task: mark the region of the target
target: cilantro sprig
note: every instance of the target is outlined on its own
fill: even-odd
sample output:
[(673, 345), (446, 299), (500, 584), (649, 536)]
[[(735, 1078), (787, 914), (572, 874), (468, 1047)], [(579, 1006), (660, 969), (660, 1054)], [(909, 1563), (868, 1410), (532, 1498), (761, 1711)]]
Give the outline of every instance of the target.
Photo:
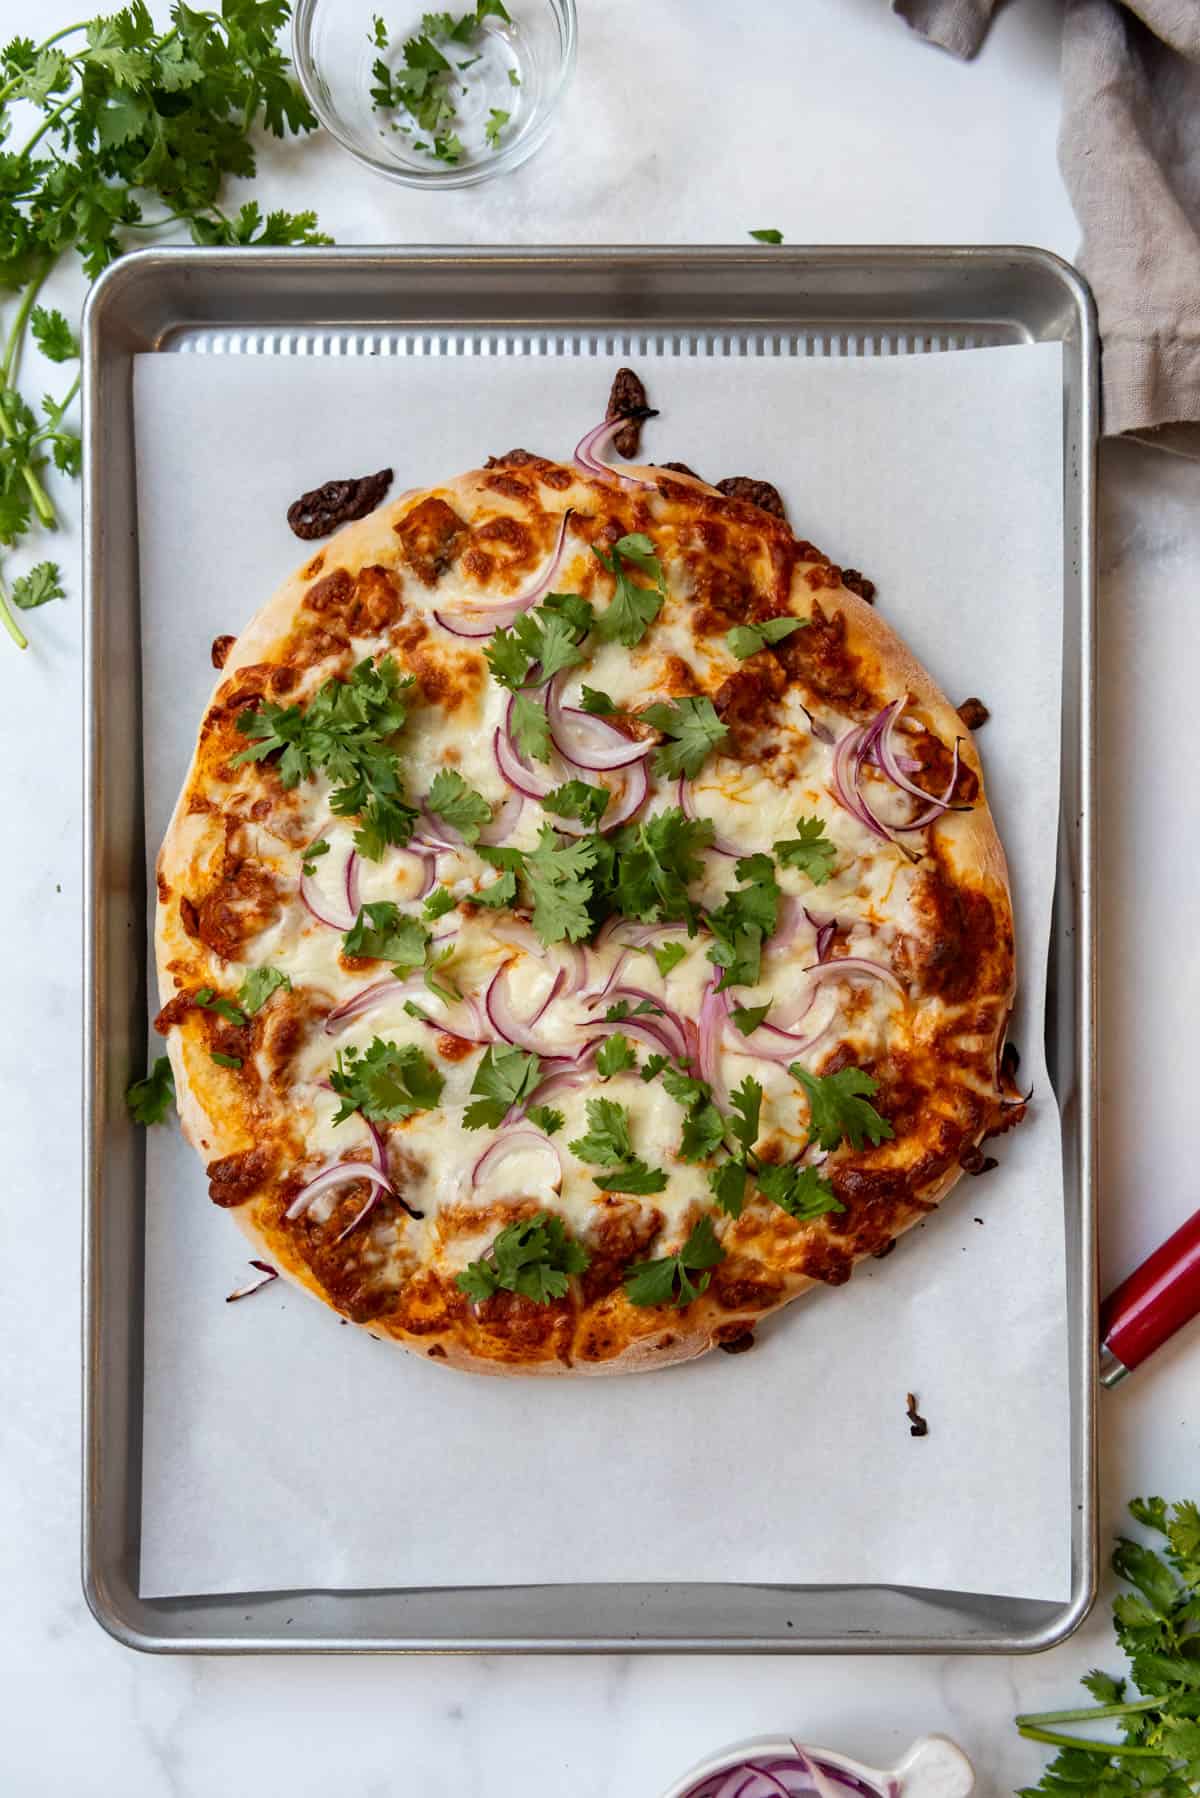
[(878, 1090), (878, 1082), (862, 1068), (848, 1067), (826, 1076), (812, 1075), (799, 1062), (791, 1064), (789, 1070), (802, 1086), (809, 1100), (810, 1112), (810, 1135), (822, 1149), (831, 1150), (847, 1139), (856, 1151), (869, 1141), (874, 1147), (894, 1137), (893, 1127), (869, 1102)]
[(145, 1078), (132, 1082), (126, 1090), (125, 1098), (132, 1120), (142, 1126), (150, 1126), (164, 1121), (176, 1099), (173, 1073), (169, 1059), (164, 1055), (156, 1059)]
[(725, 1254), (717, 1239), (711, 1217), (701, 1216), (678, 1253), (638, 1264), (628, 1270), (624, 1278), (624, 1289), (631, 1302), (639, 1306), (655, 1306), (667, 1304), (682, 1307), (704, 1293), (710, 1282), (712, 1269), (725, 1259)]
[(494, 1044), (487, 1048), (476, 1070), (470, 1090), (475, 1099), (465, 1110), (463, 1122), (466, 1129), (497, 1128), (512, 1107), (518, 1106), (532, 1095), (540, 1081), (540, 1061), (537, 1055), (514, 1046)]
[(481, 1303), (502, 1289), (515, 1293), (545, 1305), (567, 1294), (570, 1276), (585, 1272), (591, 1259), (583, 1245), (568, 1237), (562, 1218), (543, 1211), (523, 1221), (510, 1224), (499, 1232), (485, 1258), (469, 1264), (456, 1278), (456, 1285), (476, 1303)]
[[(602, 642), (618, 641), (626, 648), (635, 647), (658, 616), (666, 597), (665, 575), (651, 539), (643, 533), (631, 533), (620, 538), (609, 553), (593, 546), (593, 553), (615, 582), (615, 590), (608, 607), (596, 616), (595, 633)], [(653, 584), (647, 588), (631, 578), (630, 569), (646, 575)]]
[(238, 990), (238, 1003), (247, 1016), (255, 1016), (276, 990), (291, 990), (292, 984), (290, 977), (279, 969), (265, 965), (248, 970)]
[(646, 708), (640, 713), (641, 718), (663, 732), (669, 740), (655, 751), (654, 771), (665, 778), (696, 777), (712, 750), (728, 735), (728, 728), (717, 715), (712, 702), (707, 696), (687, 696), (676, 702), (660, 702)]
[(824, 822), (817, 816), (802, 816), (797, 821), (797, 837), (774, 842), (773, 853), (782, 866), (796, 869), (805, 874), (814, 885), (824, 884), (831, 876), (837, 857), (837, 846), (826, 836)]
[(633, 1150), (628, 1109), (613, 1100), (599, 1098), (586, 1101), (588, 1133), (566, 1145), (581, 1160), (600, 1166), (606, 1172), (593, 1175), (594, 1183), (602, 1190), (620, 1193), (647, 1195), (665, 1191), (669, 1178), (663, 1170), (649, 1167)]
[(340, 1123), (358, 1111), (365, 1117), (380, 1122), (400, 1122), (421, 1111), (433, 1109), (439, 1104), (444, 1083), (443, 1076), (416, 1045), (398, 1045), (376, 1036), (364, 1052), (352, 1047), (338, 1052), (336, 1066), (329, 1074), (330, 1085), (342, 1102), (332, 1122)]
[(424, 964), (430, 941), (430, 933), (418, 919), (402, 912), (395, 902), (381, 901), (360, 906), (354, 925), (343, 937), (343, 950), (347, 955), (391, 962), (397, 976)]
[(734, 985), (756, 985), (760, 978), (762, 946), (776, 929), (781, 895), (772, 858), (762, 853), (736, 859), (735, 874), (742, 885), (728, 892), (721, 906), (708, 914), (706, 921), (715, 939), (708, 953), (710, 961), (722, 971), (718, 991)]
[(491, 807), (486, 799), (468, 784), (457, 770), (442, 767), (435, 776), (425, 802), (427, 809), (458, 831), (467, 843), (476, 843), (481, 830), (491, 821)]
[[(57, 528), (57, 509), (45, 479), (49, 467), (70, 478), (81, 470), (81, 439), (70, 420), (79, 386), (78, 374), (61, 394), (43, 396), (37, 414), (17, 389), (17, 371), (29, 336), (53, 363), (70, 363), (78, 354), (75, 335), (65, 315), (38, 305), (40, 291), (60, 260), (74, 251), (91, 281), (133, 241), (143, 246), (162, 227), (186, 226), (194, 242), (207, 246), (326, 243), (312, 212), (263, 212), (251, 199), (232, 217), (221, 206), (223, 181), (255, 175), (254, 131), (259, 124), (276, 137), (314, 130), (318, 121), (296, 86), (276, 37), (288, 14), (287, 0), (224, 0), (220, 11), (199, 10), (176, 0), (165, 29), (159, 30), (143, 0), (53, 33), (40, 43), (17, 36), (0, 52), (0, 135), (7, 137), (27, 106), (40, 115), (27, 138), (0, 157), (0, 279), (19, 298), (0, 357), (0, 543), (12, 549), (38, 528)], [(18, 648), (29, 643), (8, 602), (27, 612), (64, 594), (59, 565), (42, 561), (7, 592), (0, 583), (0, 619)]]
[[(1081, 1682), (1096, 1703), (1052, 1712), (1019, 1715), (1015, 1722), (1022, 1737), (1060, 1749), (1036, 1786), (1024, 1788), (1018, 1798), (1079, 1798), (1086, 1793), (1111, 1798), (1191, 1798), (1200, 1788), (1200, 1504), (1186, 1500), (1169, 1505), (1158, 1497), (1132, 1499), (1128, 1509), (1137, 1522), (1161, 1538), (1160, 1551), (1121, 1537), (1112, 1559), (1113, 1571), (1134, 1590), (1118, 1594), (1112, 1610), (1117, 1643), (1130, 1662), (1130, 1680), (1093, 1670)], [(1119, 1739), (1098, 1739), (1061, 1726), (1076, 1724), (1111, 1723)]]
[(808, 624), (809, 620), (795, 617), (776, 617), (763, 620), (755, 624), (735, 626), (726, 633), (726, 644), (732, 654), (740, 660), (744, 660), (765, 648), (781, 641)]
[(532, 671), (537, 669), (536, 685), (541, 686), (557, 673), (580, 664), (584, 660), (581, 643), (595, 621), (592, 605), (575, 593), (549, 593), (542, 605), (518, 615), (511, 625), (495, 631), (484, 653), (492, 673), (499, 684), (514, 692), (529, 684)]
[(353, 840), (361, 855), (378, 861), (389, 844), (403, 846), (411, 837), (418, 813), (404, 798), (399, 758), (393, 741), (406, 722), (405, 695), (414, 683), (412, 675), (402, 675), (391, 655), (359, 662), (346, 681), (333, 676), (323, 683), (306, 705), (283, 705), (264, 699), (238, 716), (238, 730), (253, 741), (231, 758), (233, 767), (278, 755), (277, 770), (282, 785), (289, 790), (321, 770), (336, 784), (328, 802), (334, 814), (361, 819)]

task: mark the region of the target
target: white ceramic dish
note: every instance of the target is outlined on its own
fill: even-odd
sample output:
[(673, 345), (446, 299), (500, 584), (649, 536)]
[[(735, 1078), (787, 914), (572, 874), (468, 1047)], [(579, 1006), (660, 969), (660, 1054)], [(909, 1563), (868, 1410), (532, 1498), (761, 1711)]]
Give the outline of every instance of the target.
[[(889, 1770), (875, 1769), (835, 1752), (802, 1744), (803, 1750), (814, 1762), (840, 1771), (889, 1798), (967, 1798), (975, 1786), (973, 1769), (965, 1754), (948, 1738), (932, 1734), (915, 1742), (898, 1766)], [(759, 1737), (733, 1744), (697, 1764), (663, 1794), (663, 1798), (686, 1798), (701, 1781), (744, 1765), (796, 1754), (795, 1739)], [(837, 1798), (852, 1798), (856, 1788), (835, 1779), (827, 1782)]]

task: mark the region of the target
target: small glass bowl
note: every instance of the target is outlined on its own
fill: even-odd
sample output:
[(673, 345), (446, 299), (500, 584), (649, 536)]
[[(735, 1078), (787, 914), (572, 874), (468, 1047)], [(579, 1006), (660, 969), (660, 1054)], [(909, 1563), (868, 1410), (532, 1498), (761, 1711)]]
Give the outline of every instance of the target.
[[(325, 128), (358, 161), (393, 180), (414, 187), (433, 189), (471, 186), (521, 165), (543, 144), (575, 67), (577, 32), (575, 0), (504, 0), (512, 23), (488, 15), (469, 43), (438, 43), (452, 67), (455, 114), (446, 127), (460, 138), (464, 150), (458, 162), (446, 163), (416, 145), (433, 141), (403, 109), (378, 110), (372, 102), (373, 64), (381, 56), (394, 75), (403, 67), (402, 42), (419, 31), (426, 0), (297, 0), (293, 21), (293, 60), (302, 89)], [(484, 132), (494, 108), (509, 113), (493, 149)], [(388, 48), (379, 48), (374, 35), (376, 18), (384, 18), (389, 35)]]

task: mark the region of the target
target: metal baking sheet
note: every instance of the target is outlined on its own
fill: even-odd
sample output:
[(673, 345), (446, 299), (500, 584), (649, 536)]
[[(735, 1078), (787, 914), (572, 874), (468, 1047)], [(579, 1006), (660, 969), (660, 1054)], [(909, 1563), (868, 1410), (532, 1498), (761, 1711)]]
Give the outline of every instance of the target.
[[(1048, 1648), (1083, 1620), (1094, 1592), (1094, 966), (1092, 766), (1094, 460), (1097, 423), (1095, 323), (1087, 288), (1067, 265), (1037, 249), (678, 250), (145, 252), (118, 263), (94, 289), (86, 309), (84, 404), (89, 468), (85, 498), (87, 829), (84, 1319), (84, 1587), (94, 1614), (118, 1639), (145, 1650), (201, 1652), (448, 1650), (530, 1651), (1007, 1652)], [(146, 986), (140, 735), (138, 561), (132, 403), (133, 357), (142, 352), (317, 356), (421, 353), (437, 340), (469, 344), (483, 333), (536, 334), (554, 354), (582, 343), (617, 356), (683, 333), (706, 353), (833, 357), (927, 353), (1039, 340), (1063, 343), (1064, 543), (1063, 795), (1047, 1018), (1047, 1057), (1063, 1120), (1071, 1384), (1072, 1582), (1064, 1605), (957, 1592), (853, 1586), (630, 1585), (275, 1592), (144, 1600), (137, 1593), (140, 1511), (144, 1204), (143, 1143), (124, 1112), (122, 1085), (145, 1051)]]

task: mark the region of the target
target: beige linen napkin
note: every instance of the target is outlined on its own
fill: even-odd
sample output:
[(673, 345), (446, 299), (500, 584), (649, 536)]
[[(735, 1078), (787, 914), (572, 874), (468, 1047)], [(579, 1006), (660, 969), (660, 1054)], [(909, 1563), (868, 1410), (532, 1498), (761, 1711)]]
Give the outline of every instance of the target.
[[(1063, 112), (1059, 143), (1060, 163), (1083, 232), (1078, 260), (1096, 295), (1101, 330), (1104, 427), (1108, 434), (1131, 434), (1180, 453), (1200, 457), (1200, 0), (1067, 0), (1063, 43)], [(970, 57), (980, 46), (999, 0), (893, 0), (893, 8), (923, 35), (959, 57)]]

